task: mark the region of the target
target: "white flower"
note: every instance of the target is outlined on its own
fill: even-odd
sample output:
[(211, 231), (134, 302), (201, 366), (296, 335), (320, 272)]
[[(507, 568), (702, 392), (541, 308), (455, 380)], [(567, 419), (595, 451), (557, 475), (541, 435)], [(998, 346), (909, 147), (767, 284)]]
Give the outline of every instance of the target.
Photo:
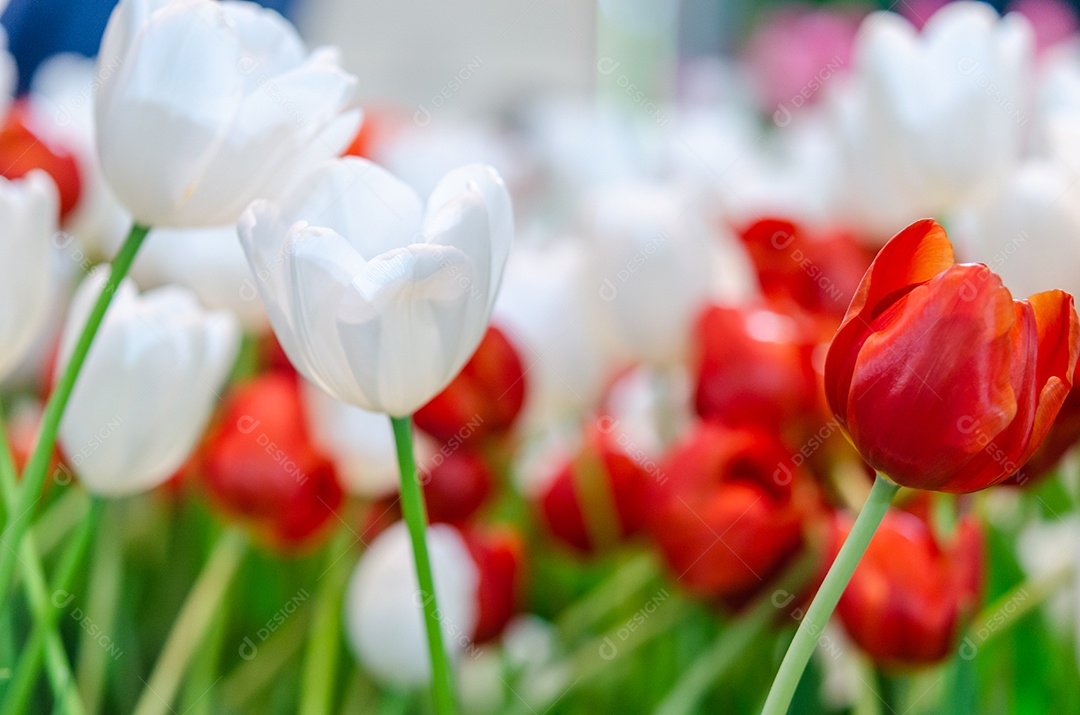
[(903, 217), (904, 224), (925, 214), (937, 215), (965, 202), (984, 198), (1003, 182), (1020, 153), (1028, 109), (1028, 88), (1032, 81), (1033, 34), (1029, 22), (1015, 13), (1001, 19), (990, 6), (979, 2), (953, 2), (932, 15), (921, 33), (896, 13), (877, 12), (865, 19), (856, 44), (854, 64), (855, 106), (847, 108), (861, 130), (842, 134), (849, 142), (848, 159), (864, 166), (851, 171), (849, 192), (856, 210), (865, 215), (888, 209), (889, 200), (912, 206), (912, 215)]
[[(238, 350), (239, 330), (230, 314), (203, 312), (191, 291), (176, 287), (160, 288), (140, 296), (134, 283), (126, 279), (118, 289), (79, 375), (61, 425), (60, 440), (65, 454), (89, 492), (107, 495), (126, 495), (152, 489), (170, 477), (190, 454), (204, 430)], [(77, 291), (63, 333), (58, 369), (65, 365), (93, 304), (104, 287), (107, 271), (102, 267), (85, 280)]]
[[(399, 686), (421, 686), (431, 678), (422, 608), (424, 595), (419, 590), (409, 537), (405, 524), (400, 522), (390, 527), (375, 539), (361, 557), (349, 584), (345, 600), (346, 633), (351, 646), (367, 673), (382, 682)], [(468, 647), (478, 616), (477, 590), (479, 585), (479, 570), (458, 530), (445, 525), (434, 525), (427, 528), (426, 537), (430, 552), (441, 627), (449, 656), (456, 659)]]
[(99, 53), (99, 86), (95, 100), (97, 145), (104, 173), (117, 198), (141, 224), (165, 226), (212, 226), (233, 223), (252, 199), (282, 195), (301, 173), (342, 151), (355, 134), (360, 112), (341, 112), (356, 79), (340, 70), (336, 51), (322, 48), (309, 55), (294, 28), (277, 13), (237, 0), (122, 0), (112, 15)]
[[(682, 357), (687, 349), (693, 322), (702, 308), (714, 297), (736, 303), (751, 295), (756, 280), (748, 259), (733, 239), (715, 235), (694, 203), (695, 195), (677, 188), (651, 184), (631, 184), (610, 187), (594, 194), (588, 208), (587, 228), (593, 241), (594, 270), (598, 280), (596, 288), (606, 308), (602, 325), (616, 350), (630, 358), (656, 364), (670, 364)], [(717, 250), (725, 251), (725, 260), (714, 261)]]
[(25, 178), (12, 181), (0, 177), (0, 299), (0, 381), (8, 376), (30, 348), (46, 322), (54, 284), (51, 264), (58, 211), (58, 197), (56, 187), (48, 175), (40, 171), (32, 171)]
[[(0, 26), (0, 116), (6, 114), (14, 97), (17, 84), (17, 67), (14, 59), (8, 50), (8, 40), (6, 31)], [(6, 0), (0, 0), (0, 14), (6, 4)]]
[(1080, 191), (1075, 174), (1053, 161), (1035, 158), (1027, 161), (1013, 172), (1003, 191), (984, 206), (957, 214), (951, 228), (962, 261), (985, 263), (1001, 277), (1014, 296), (1025, 296), (1051, 289), (1061, 289), (1075, 295), (1080, 294)]
[(343, 402), (396, 416), (410, 415), (441, 391), (468, 361), (485, 333), (512, 239), (513, 223), (509, 196), (496, 171), (481, 165), (465, 166), (446, 175), (430, 197), (426, 211), (415, 192), (383, 169), (365, 160), (351, 157), (327, 162), (306, 178), (300, 189), (282, 204), (256, 200), (240, 220), (240, 235), (274, 330), (291, 361), (310, 380)]
[(246, 329), (255, 332), (265, 330), (268, 324), (266, 313), (255, 286), (255, 280), (240, 243), (234, 223), (223, 227), (178, 229), (156, 229), (142, 247), (132, 268), (131, 275), (141, 287), (151, 288), (171, 284), (177, 284), (191, 289), (204, 307), (213, 310), (223, 310), (234, 314)]

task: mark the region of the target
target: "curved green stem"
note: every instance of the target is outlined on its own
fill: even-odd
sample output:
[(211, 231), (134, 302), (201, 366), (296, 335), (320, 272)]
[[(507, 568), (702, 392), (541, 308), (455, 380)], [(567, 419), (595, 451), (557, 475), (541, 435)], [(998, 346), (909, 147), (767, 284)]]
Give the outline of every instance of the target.
[[(56, 627), (55, 609), (50, 606), (47, 584), (37, 548), (32, 538), (24, 538), (19, 549), (19, 557), (26, 571), (24, 584), (26, 593), (35, 622), (34, 636), (39, 642), (24, 650), (20, 658), (16, 681), (9, 691), (18, 693), (20, 688), (24, 688), (28, 694), (37, 677), (44, 650), (50, 683), (57, 702), (63, 702), (67, 713), (82, 713), (81, 705), (73, 690), (74, 685), (71, 667)], [(15, 506), (18, 490), (15, 464), (3, 428), (3, 420), (0, 418), (0, 494), (3, 498), (8, 519), (15, 519)]]
[[(94, 499), (78, 530), (67, 544), (61, 556), (53, 578), (52, 589), (53, 598), (45, 619), (37, 623), (26, 646), (22, 652), (13, 679), (3, 703), (3, 715), (19, 715), (28, 712), (29, 703), (43, 656), (48, 656), (47, 664), (55, 659), (54, 650), (57, 646), (63, 656), (62, 645), (56, 632), (56, 626), (62, 607), (70, 599), (70, 592), (89, 545), (96, 531), (102, 507), (102, 501)], [(69, 713), (83, 713), (83, 707), (74, 683), (69, 668), (63, 677), (51, 676), (56, 699), (62, 710)], [(62, 691), (56, 688), (57, 684), (62, 684)], [(57, 665), (51, 664), (50, 673)], [(56, 644), (49, 643), (55, 638)]]
[(762, 715), (785, 715), (807, 664), (827, 622), (900, 486), (879, 473), (864, 505), (812, 603), (806, 613), (782, 662), (763, 709)]
[(206, 564), (188, 595), (174, 624), (152, 673), (135, 707), (134, 715), (163, 715), (169, 711), (184, 672), (194, 652), (201, 642), (219, 602), (223, 598), (247, 548), (247, 538), (238, 530), (228, 530), (219, 538)]
[[(123, 571), (123, 525), (125, 521), (125, 501), (112, 501), (105, 508), (104, 527), (98, 537), (91, 563), (86, 610), (101, 632), (109, 634), (114, 632), (116, 609), (120, 599)], [(93, 715), (100, 710), (110, 658), (107, 649), (96, 646), (84, 631), (80, 636), (77, 681), (87, 712)]]
[(0, 548), (0, 609), (4, 606), (10, 591), (19, 546), (32, 522), (31, 516), (44, 484), (55, 445), (60, 422), (79, 373), (108, 308), (119, 285), (128, 272), (150, 228), (135, 224), (112, 264), (110, 274), (91, 312), (67, 363), (45, 407), (39, 438), (24, 474), (16, 505), (0, 539), (7, 548)]
[(411, 540), (420, 592), (423, 598), (423, 608), (429, 653), (432, 669), (432, 689), (436, 714), (441, 715), (451, 715), (457, 711), (452, 672), (443, 637), (431, 565), (426, 539), (427, 517), (426, 508), (418, 477), (413, 448), (411, 417), (391, 417), (400, 468), (401, 506)]

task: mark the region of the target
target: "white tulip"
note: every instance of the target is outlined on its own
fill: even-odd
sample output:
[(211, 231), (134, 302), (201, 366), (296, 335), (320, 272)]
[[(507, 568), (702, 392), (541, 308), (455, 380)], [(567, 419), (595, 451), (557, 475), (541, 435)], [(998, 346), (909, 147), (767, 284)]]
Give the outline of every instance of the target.
[(98, 59), (100, 83), (95, 99), (97, 145), (104, 173), (118, 199), (140, 224), (160, 226), (213, 226), (235, 222), (246, 206), (256, 198), (283, 195), (300, 175), (325, 159), (339, 154), (353, 138), (360, 119), (359, 111), (342, 112), (355, 78), (339, 69), (336, 50), (319, 49), (309, 55), (294, 28), (277, 13), (238, 0), (121, 0), (108, 24)]
[[(855, 107), (850, 108), (862, 128), (857, 133), (845, 132), (851, 160), (866, 164), (861, 171), (852, 171), (850, 193), (864, 215), (887, 209), (891, 197), (923, 214), (937, 215), (962, 203), (988, 197), (1004, 180), (1019, 155), (1027, 121), (1028, 91), (1032, 78), (1033, 32), (1027, 20), (1015, 13), (1001, 19), (990, 6), (979, 2), (956, 2), (946, 5), (929, 19), (921, 33), (905, 19), (891, 12), (875, 12), (863, 22), (854, 52)], [(921, 216), (904, 216), (904, 224)]]
[[(701, 309), (720, 291), (725, 302), (738, 302), (752, 293), (756, 278), (741, 246), (711, 230), (695, 204), (693, 193), (659, 185), (635, 184), (610, 187), (595, 194), (588, 209), (587, 228), (593, 241), (594, 270), (598, 280), (596, 289), (605, 305), (605, 319), (602, 324), (617, 351), (630, 358), (656, 364), (672, 364), (684, 355), (689, 343), (692, 325)], [(726, 254), (725, 260), (715, 261), (715, 252), (721, 250)]]
[[(65, 454), (86, 488), (96, 494), (119, 496), (153, 489), (171, 476), (187, 459), (204, 430), (239, 349), (239, 329), (231, 314), (203, 312), (190, 290), (169, 286), (140, 295), (130, 278), (120, 285), (79, 375), (60, 427), (60, 440)], [(85, 280), (76, 293), (62, 337), (58, 370), (65, 365), (92, 307), (104, 287), (108, 272), (101, 267)]]
[(223, 227), (179, 229), (155, 229), (150, 240), (144, 243), (131, 270), (131, 275), (141, 287), (151, 288), (171, 284), (181, 285), (192, 290), (204, 307), (213, 310), (223, 310), (235, 315), (245, 329), (256, 333), (266, 329), (268, 323), (265, 311), (255, 286), (255, 281), (238, 238), (235, 223)]
[(1080, 294), (1080, 186), (1076, 186), (1076, 175), (1056, 162), (1036, 158), (1029, 160), (1014, 171), (1003, 191), (984, 206), (956, 215), (951, 228), (961, 259), (970, 262), (983, 262), (1001, 277), (1014, 296), (1025, 296), (1051, 289), (1061, 289), (1075, 295)]
[(345, 403), (394, 416), (410, 415), (440, 392), (472, 356), (484, 335), (512, 240), (513, 220), (509, 196), (496, 171), (481, 165), (470, 165), (446, 174), (429, 199), (426, 212), (417, 193), (380, 167), (366, 160), (352, 157), (326, 162), (304, 180), (300, 189), (284, 202), (255, 201), (240, 221), (240, 235), (273, 327), (289, 359), (309, 380)]
[[(405, 523), (399, 522), (380, 534), (362, 555), (349, 584), (345, 600), (345, 620), (348, 640), (367, 673), (382, 682), (399, 686), (422, 686), (431, 679), (422, 608), (424, 596), (419, 590), (409, 537)], [(458, 530), (443, 524), (428, 527), (426, 534), (430, 552), (441, 627), (449, 656), (455, 659), (471, 646), (471, 638), (478, 616), (477, 590), (479, 583), (479, 570)]]
[[(17, 84), (18, 73), (15, 61), (8, 49), (8, 40), (6, 31), (0, 26), (0, 116), (6, 114), (14, 97)], [(3, 0), (0, 0), (0, 13), (6, 4)]]
[(12, 181), (0, 177), (0, 253), (0, 381), (7, 377), (29, 350), (45, 324), (54, 286), (52, 260), (59, 200), (55, 185), (48, 175), (40, 171), (32, 171), (25, 178)]

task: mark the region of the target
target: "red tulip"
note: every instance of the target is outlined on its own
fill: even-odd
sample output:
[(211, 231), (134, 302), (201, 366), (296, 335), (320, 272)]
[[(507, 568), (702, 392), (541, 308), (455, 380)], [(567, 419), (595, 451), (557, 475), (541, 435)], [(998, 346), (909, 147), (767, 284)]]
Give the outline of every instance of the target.
[(303, 545), (324, 532), (324, 527), (337, 522), (334, 513), (341, 503), (343, 495), (329, 460), (313, 448), (304, 427), (300, 394), (296, 379), (282, 374), (268, 373), (236, 388), (227, 398), (220, 423), (208, 439), (203, 459), (204, 480), (215, 501), (226, 511), (245, 521), (275, 544), (287, 547)]
[(21, 178), (34, 169), (40, 169), (49, 174), (57, 186), (60, 200), (60, 219), (65, 218), (77, 205), (81, 190), (79, 167), (73, 155), (61, 147), (47, 142), (32, 131), (27, 118), (27, 110), (23, 104), (15, 104), (0, 129), (0, 174), (9, 179)]
[(474, 355), (450, 385), (415, 414), (415, 421), (418, 427), (445, 444), (503, 433), (512, 426), (523, 405), (525, 394), (524, 368), (515, 348), (500, 330), (491, 326)]
[[(885, 516), (838, 604), (837, 613), (847, 633), (877, 664), (887, 667), (907, 667), (939, 662), (955, 652), (961, 627), (978, 603), (983, 575), (983, 536), (978, 522), (972, 517), (963, 518), (948, 541), (936, 538), (925, 517), (924, 503), (915, 505), (922, 515), (893, 509)], [(838, 542), (846, 537), (852, 521), (846, 515), (837, 517)]]
[(951, 492), (970, 492), (1002, 482), (1028, 460), (1045, 437), (1070, 390), (1080, 345), (1080, 329), (1072, 297), (1058, 290), (1041, 293), (1016, 302), (997, 276), (983, 264), (955, 264), (951, 245), (942, 227), (928, 219), (911, 225), (888, 242), (868, 270), (828, 353), (824, 383), (829, 405), (868, 464), (902, 486)]
[(473, 529), (463, 532), (467, 545), (479, 571), (478, 600), (478, 618), (473, 634), (473, 642), (483, 643), (498, 637), (519, 609), (525, 559), (523, 542), (519, 534), (508, 527), (487, 527), (483, 529)]
[(1019, 471), (1003, 483), (1019, 486), (1023, 486), (1051, 472), (1070, 449), (1080, 441), (1080, 390), (1073, 389), (1065, 400), (1047, 435), (1035, 452)]
[(485, 504), (494, 491), (495, 479), (488, 465), (481, 456), (467, 449), (459, 449), (436, 461), (422, 476), (424, 480), (423, 490), (430, 521), (461, 524), (467, 521)]
[(697, 355), (695, 360), (696, 410), (701, 417), (734, 426), (754, 424), (779, 430), (786, 422), (812, 411), (817, 395), (817, 376), (812, 366), (813, 341), (807, 339), (795, 319), (766, 310), (743, 310), (712, 306), (702, 314), (696, 326)]
[(836, 231), (815, 235), (789, 221), (778, 219), (762, 219), (744, 229), (741, 235), (757, 271), (764, 295), (777, 310), (789, 312), (794, 308), (835, 321), (841, 319), (847, 306), (857, 290), (860, 278), (872, 261), (874, 255), (849, 232)]
[(551, 534), (561, 542), (584, 554), (590, 554), (615, 545), (641, 532), (646, 526), (648, 507), (648, 491), (651, 478), (646, 470), (603, 436), (594, 435), (576, 457), (565, 464), (548, 486), (540, 501), (541, 514)]
[(745, 429), (735, 430), (703, 422), (677, 446), (664, 462), (663, 470), (670, 482), (657, 489), (652, 505), (652, 532), (668, 566), (683, 587), (699, 596), (722, 599), (731, 605), (741, 605), (781, 570), (803, 546), (804, 527), (815, 506), (807, 476), (800, 470), (777, 472), (778, 465), (790, 462), (790, 452), (769, 433)]

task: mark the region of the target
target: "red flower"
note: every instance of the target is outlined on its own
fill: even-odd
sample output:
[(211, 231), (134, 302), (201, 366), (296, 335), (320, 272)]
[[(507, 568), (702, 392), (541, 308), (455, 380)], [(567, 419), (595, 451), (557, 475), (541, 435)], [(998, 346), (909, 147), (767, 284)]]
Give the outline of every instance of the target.
[[(849, 635), (877, 664), (893, 668), (934, 663), (943, 660), (955, 651), (960, 629), (978, 603), (983, 575), (983, 536), (977, 520), (970, 517), (963, 518), (952, 536), (945, 544), (935, 536), (925, 516), (893, 509), (886, 515), (838, 604), (837, 613)], [(841, 543), (850, 529), (851, 519), (844, 514), (836, 519), (837, 543)]]
[(1080, 439), (1080, 390), (1074, 390), (1069, 393), (1045, 438), (1032, 456), (1021, 469), (1003, 483), (1019, 486), (1024, 486), (1052, 471), (1066, 454)]
[(1044, 438), (1071, 388), (1080, 332), (1072, 297), (1060, 291), (1044, 292), (1016, 302), (997, 276), (983, 264), (955, 264), (951, 245), (942, 227), (928, 219), (911, 225), (888, 242), (868, 270), (828, 353), (824, 383), (830, 407), (868, 464), (903, 486), (960, 493), (977, 490), (1002, 482), (1028, 460)]
[(489, 467), (481, 456), (467, 449), (460, 449), (442, 458), (422, 475), (424, 479), (423, 490), (430, 521), (461, 524), (469, 520), (486, 502), (494, 491), (495, 480)]
[(839, 230), (814, 236), (792, 222), (779, 219), (761, 219), (744, 229), (741, 235), (757, 271), (762, 290), (767, 300), (779, 310), (789, 312), (794, 308), (829, 319), (834, 328), (855, 293), (861, 277), (874, 256), (851, 234)]
[(515, 348), (500, 330), (492, 326), (488, 330), (476, 352), (451, 384), (416, 413), (415, 420), (417, 426), (444, 443), (448, 443), (503, 433), (512, 426), (523, 405), (525, 394), (524, 368)]
[(703, 422), (666, 458), (662, 471), (670, 481), (657, 488), (653, 504), (652, 532), (668, 566), (680, 585), (700, 596), (722, 599), (734, 607), (743, 603), (778, 573), (802, 547), (806, 520), (817, 507), (807, 476), (800, 471), (780, 471), (777, 466), (790, 461), (790, 453), (770, 434), (756, 430), (734, 430)]
[(810, 412), (814, 407), (817, 394), (817, 376), (812, 366), (813, 340), (806, 340), (796, 319), (766, 310), (742, 310), (712, 306), (702, 314), (696, 326), (697, 352), (695, 363), (695, 408), (701, 417), (734, 426), (754, 424), (778, 430), (789, 421)]
[(585, 555), (616, 545), (640, 532), (646, 527), (650, 476), (638, 463), (601, 436), (594, 435), (575, 458), (567, 462), (549, 484), (540, 501), (541, 514), (551, 535)]
[(473, 529), (463, 532), (466, 543), (479, 571), (478, 597), (478, 618), (473, 634), (474, 643), (483, 643), (498, 637), (519, 609), (523, 581), (525, 560), (524, 543), (519, 534), (509, 527), (487, 527), (483, 529)]
[(78, 164), (71, 153), (46, 141), (33, 132), (29, 124), (25, 105), (20, 103), (14, 106), (0, 129), (0, 171), (5, 178), (12, 179), (21, 178), (34, 169), (40, 169), (49, 174), (57, 186), (60, 200), (60, 219), (65, 218), (76, 206), (80, 196), (81, 182)]
[(245, 521), (274, 544), (285, 547), (301, 546), (322, 533), (331, 522), (338, 522), (333, 513), (341, 504), (343, 495), (329, 460), (313, 448), (304, 428), (301, 400), (296, 379), (283, 374), (269, 373), (240, 386), (227, 397), (221, 421), (212, 433), (205, 448), (202, 465), (205, 482), (216, 502), (226, 511)]

